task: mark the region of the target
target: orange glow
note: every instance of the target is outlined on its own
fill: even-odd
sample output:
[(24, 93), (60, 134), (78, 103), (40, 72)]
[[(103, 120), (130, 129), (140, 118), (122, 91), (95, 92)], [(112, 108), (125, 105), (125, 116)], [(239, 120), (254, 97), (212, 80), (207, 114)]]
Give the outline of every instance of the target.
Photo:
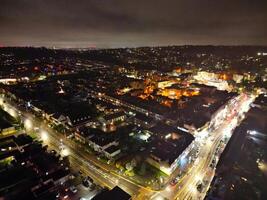
[(145, 95), (146, 94), (150, 94), (153, 93), (153, 92), (155, 88), (154, 87), (150, 85), (151, 86), (147, 86), (144, 90)]
[(223, 73), (225, 74), (219, 74), (218, 77), (219, 79), (226, 80), (230, 80), (232, 78), (231, 75), (227, 74)]
[(164, 100), (166, 101), (161, 102), (161, 105), (163, 105), (167, 107), (171, 107), (172, 105), (172, 101), (168, 100)]
[(190, 90), (186, 90), (172, 89), (163, 89), (165, 90), (161, 90), (156, 94), (167, 97), (171, 99), (180, 99), (182, 95), (183, 96), (187, 96), (187, 97), (199, 95), (200, 93), (199, 91), (195, 90), (194, 91)]
[(181, 73), (182, 72), (182, 68), (181, 67), (177, 67), (174, 71), (177, 73)]
[(150, 96), (146, 94), (142, 94), (138, 96), (138, 97), (142, 99), (146, 99)]

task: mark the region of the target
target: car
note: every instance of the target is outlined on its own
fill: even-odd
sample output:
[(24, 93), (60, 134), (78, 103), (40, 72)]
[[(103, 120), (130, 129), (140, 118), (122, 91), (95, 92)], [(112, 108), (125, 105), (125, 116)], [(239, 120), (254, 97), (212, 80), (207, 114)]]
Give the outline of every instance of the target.
[(57, 200), (60, 196), (60, 193), (58, 191), (56, 194), (56, 195)]
[(82, 183), (82, 185), (88, 188), (89, 188), (90, 184), (91, 183), (87, 180), (83, 180)]
[(170, 184), (171, 186), (175, 186), (178, 182), (178, 178), (175, 178), (171, 180)]
[(91, 177), (87, 176), (85, 179), (93, 183), (93, 179)]
[(201, 192), (204, 190), (204, 187), (202, 183), (198, 183), (197, 185), (197, 189), (200, 193)]
[(71, 186), (70, 189), (71, 192), (73, 193), (77, 193), (78, 190), (77, 189), (75, 186)]
[(83, 185), (88, 188), (93, 184), (93, 179), (88, 176), (84, 178), (82, 182)]

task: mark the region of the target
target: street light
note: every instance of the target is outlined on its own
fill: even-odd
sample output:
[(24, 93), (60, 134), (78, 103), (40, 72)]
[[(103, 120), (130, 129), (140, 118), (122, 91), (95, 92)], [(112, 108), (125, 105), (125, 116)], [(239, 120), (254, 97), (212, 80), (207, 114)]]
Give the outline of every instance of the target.
[(63, 148), (65, 149), (62, 149), (61, 153), (63, 157), (68, 156), (70, 153), (68, 149), (67, 148)]
[(26, 119), (24, 122), (24, 127), (25, 125), (26, 130), (31, 130), (33, 126), (32, 121), (30, 119)]
[(48, 135), (47, 132), (43, 130), (41, 133), (41, 138), (45, 143), (48, 139)]

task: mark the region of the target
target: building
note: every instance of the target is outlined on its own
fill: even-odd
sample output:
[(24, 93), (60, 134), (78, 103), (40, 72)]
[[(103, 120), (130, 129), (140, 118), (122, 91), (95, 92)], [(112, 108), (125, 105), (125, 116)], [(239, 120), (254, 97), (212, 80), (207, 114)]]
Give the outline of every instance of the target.
[(79, 129), (74, 132), (74, 136), (76, 140), (84, 144), (87, 143), (90, 138), (94, 136), (91, 132), (89, 128), (85, 127), (80, 127)]
[(115, 145), (113, 146), (117, 146), (119, 143), (115, 138), (111, 137), (104, 137), (94, 136), (88, 140), (89, 147), (90, 145), (94, 150), (98, 152), (102, 152), (109, 147)]
[(92, 198), (92, 200), (108, 200), (106, 199), (115, 200), (130, 200), (131, 198), (131, 196), (119, 187), (117, 186), (115, 187), (111, 190), (110, 191), (106, 190), (104, 191)]
[(194, 138), (193, 136), (183, 131), (174, 128), (164, 124), (159, 124), (149, 130), (153, 134), (155, 139), (152, 142), (152, 147), (150, 151), (150, 154), (147, 159), (148, 163), (159, 169), (168, 175), (169, 175), (179, 166), (183, 165), (183, 160), (182, 158), (185, 151), (189, 145), (190, 145)]
[(107, 148), (103, 151), (104, 155), (109, 159), (113, 159), (121, 153), (121, 150), (119, 146), (117, 145), (113, 145)]
[(154, 119), (150, 117), (145, 115), (145, 114), (140, 113), (136, 113), (136, 115), (134, 117), (134, 124), (138, 126), (140, 126), (144, 128), (151, 128), (154, 124), (155, 126), (155, 122)]
[(123, 121), (125, 120), (127, 116), (126, 116), (125, 112), (121, 111), (120, 112), (116, 112), (112, 114), (104, 116), (101, 120), (101, 121), (103, 124), (105, 126), (109, 124), (115, 124), (117, 122)]

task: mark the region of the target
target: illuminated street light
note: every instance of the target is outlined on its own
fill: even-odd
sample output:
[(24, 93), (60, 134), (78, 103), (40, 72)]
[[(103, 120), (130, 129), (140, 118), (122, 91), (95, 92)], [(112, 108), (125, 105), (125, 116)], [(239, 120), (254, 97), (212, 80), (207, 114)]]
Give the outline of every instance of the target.
[(43, 130), (41, 133), (41, 138), (45, 143), (48, 139), (48, 135), (47, 132)]
[(33, 126), (32, 121), (30, 119), (26, 119), (24, 122), (24, 127), (25, 125), (26, 130), (31, 130)]
[(118, 178), (117, 180), (116, 178), (115, 183), (118, 184), (119, 182)]
[(163, 200), (165, 199), (161, 196), (158, 196), (158, 198), (157, 196), (155, 200)]
[(65, 157), (63, 156), (68, 156), (70, 153), (68, 149), (66, 148), (64, 148), (61, 152), (62, 156)]

